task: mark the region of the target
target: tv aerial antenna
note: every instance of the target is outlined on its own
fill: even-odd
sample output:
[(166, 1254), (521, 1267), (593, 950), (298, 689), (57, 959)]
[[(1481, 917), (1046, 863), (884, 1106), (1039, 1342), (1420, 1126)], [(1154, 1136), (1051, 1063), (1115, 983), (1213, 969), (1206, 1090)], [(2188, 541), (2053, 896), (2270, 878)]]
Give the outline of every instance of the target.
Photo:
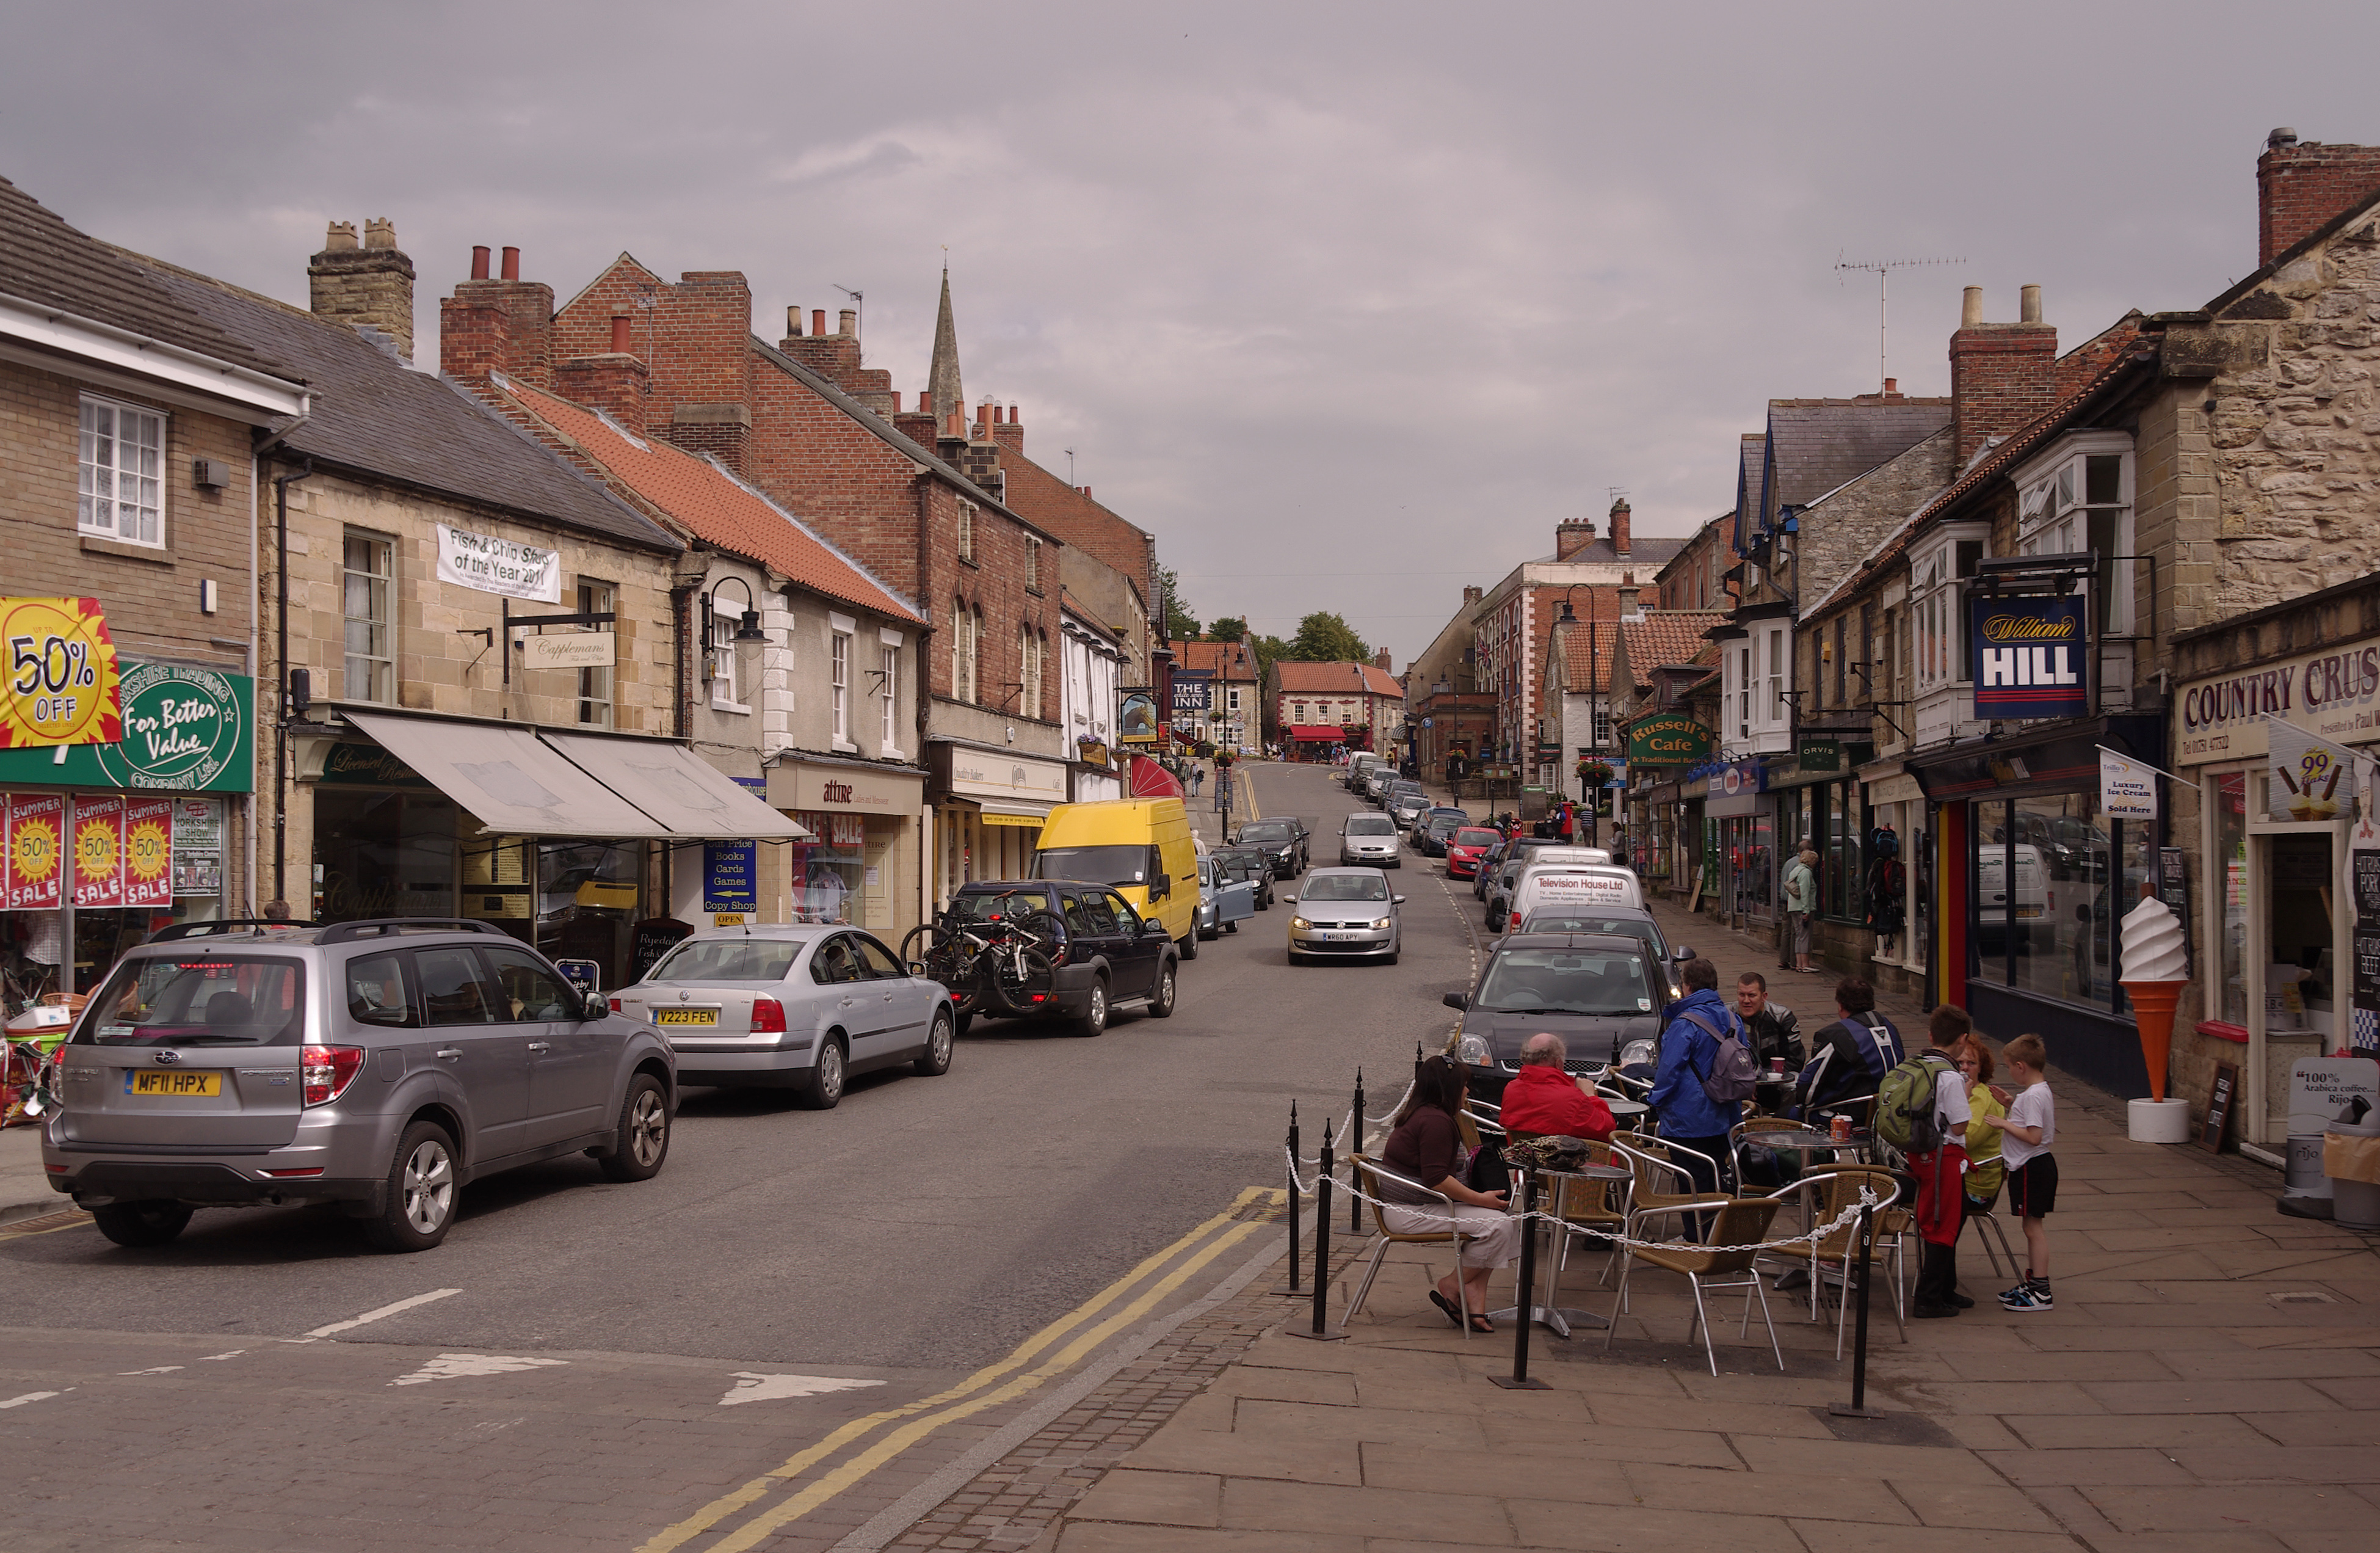
[(864, 293), (858, 290), (844, 287), (837, 284), (830, 283), (832, 288), (847, 297), (854, 303), (855, 322), (855, 338), (864, 338)]
[(1876, 273), (1879, 279), (1879, 381), (1880, 392), (1888, 371), (1888, 276), (1890, 272), (1898, 269), (1966, 263), (1965, 258), (1925, 259), (1882, 261), (1843, 261), (1839, 256), (1835, 270)]

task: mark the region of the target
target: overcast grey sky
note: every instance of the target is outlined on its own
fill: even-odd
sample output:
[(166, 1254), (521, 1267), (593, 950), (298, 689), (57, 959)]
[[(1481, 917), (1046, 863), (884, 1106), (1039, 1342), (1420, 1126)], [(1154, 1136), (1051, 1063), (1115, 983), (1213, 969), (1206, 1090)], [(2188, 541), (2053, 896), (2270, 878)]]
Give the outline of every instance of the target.
[(1028, 454), (1081, 484), (1156, 535), (1195, 609), (1286, 634), (1307, 609), (1337, 609), (1402, 667), (1456, 609), (1460, 588), (1550, 550), (1553, 524), (1629, 492), (1638, 533), (1681, 533), (1732, 502), (1734, 443), (1773, 396), (1858, 394), (1876, 387), (1876, 278), (1835, 272), (1837, 259), (1961, 258), (1894, 275), (1892, 371), (1907, 393), (1943, 393), (1961, 286), (1984, 285), (1988, 318), (2013, 319), (2020, 284), (2037, 281), (2068, 345), (2123, 312), (2199, 305), (2254, 265), (2253, 160), (2275, 125), (2330, 142), (2380, 140), (2370, 79), (2380, 6), (2305, 5), (2265, 15), (2209, 5), (1594, 6), (1582, 5), (21, 5), (0, 8), (0, 172), (86, 231), (300, 303), (326, 220), (390, 216), (417, 267), (422, 357), (473, 242), (522, 247), (525, 273), (568, 297), (623, 249), (661, 271), (741, 269), (771, 339), (786, 304), (838, 309), (835, 283), (865, 291), (868, 355), (908, 397), (923, 383), (943, 246), (948, 244), (967, 390), (1021, 405)]

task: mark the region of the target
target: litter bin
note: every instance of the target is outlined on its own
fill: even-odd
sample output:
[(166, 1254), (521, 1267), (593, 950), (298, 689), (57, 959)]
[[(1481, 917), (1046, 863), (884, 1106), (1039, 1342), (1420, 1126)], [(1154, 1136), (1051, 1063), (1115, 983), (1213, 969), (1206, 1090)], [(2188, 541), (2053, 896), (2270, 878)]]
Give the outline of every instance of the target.
[[(2362, 1123), (2332, 1122), (2324, 1134), (2324, 1170), (2332, 1192), (2334, 1222), (2351, 1229), (2380, 1231), (2380, 1121), (2369, 1120)], [(2366, 1112), (2367, 1118), (2380, 1117), (2380, 1112)]]

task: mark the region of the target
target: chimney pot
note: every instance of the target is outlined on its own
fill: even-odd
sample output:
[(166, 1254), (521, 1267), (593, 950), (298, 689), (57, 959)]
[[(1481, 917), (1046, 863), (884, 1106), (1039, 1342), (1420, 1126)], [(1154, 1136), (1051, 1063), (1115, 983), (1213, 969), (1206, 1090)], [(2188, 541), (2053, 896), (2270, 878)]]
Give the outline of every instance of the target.
[(2038, 284), (2025, 284), (2021, 288), (2020, 322), (2028, 324), (2040, 324), (2043, 321), (2041, 288)]
[(324, 249), (326, 252), (357, 250), (358, 246), (354, 224), (348, 222), (331, 222), (328, 226)]
[(502, 249), (502, 259), (501, 278), (507, 281), (516, 281), (520, 278), (519, 270), (519, 247), (507, 245)]
[(1021, 424), (1021, 416), (1019, 406), (1013, 403), (1008, 407), (1008, 422), (1013, 425)]
[(812, 312), (812, 334), (816, 335), (824, 335), (827, 332), (825, 320), (826, 314), (824, 309), (814, 309)]
[(390, 218), (369, 218), (366, 223), (364, 247), (372, 249), (395, 249), (396, 246), (393, 222)]
[(490, 278), (491, 261), (491, 248), (487, 245), (473, 245), (470, 278), (474, 280), (486, 280)]
[(2297, 132), (2291, 127), (2283, 127), (2273, 129), (2267, 136), (2267, 149), (2278, 150), (2297, 145), (2299, 138)]
[(1087, 485), (1080, 488), (1082, 493), (1086, 500), (1092, 500), (1092, 489)]
[(856, 313), (855, 309), (845, 309), (840, 310), (840, 323), (839, 334), (844, 336), (854, 336), (856, 332)]
[(930, 389), (919, 390), (917, 404), (917, 413), (929, 415), (933, 412), (932, 393)]
[(1980, 327), (1983, 321), (1982, 287), (1978, 285), (1969, 285), (1963, 291), (1961, 329)]
[(611, 318), (611, 352), (614, 354), (631, 354), (631, 318), (625, 314), (616, 314)]
[(1883, 392), (1887, 396), (1894, 395), (1899, 392), (1897, 386), (1897, 379), (1890, 377), (1886, 377), (1883, 383)]
[(786, 333), (789, 337), (799, 337), (803, 334), (801, 309), (796, 304), (786, 308)]

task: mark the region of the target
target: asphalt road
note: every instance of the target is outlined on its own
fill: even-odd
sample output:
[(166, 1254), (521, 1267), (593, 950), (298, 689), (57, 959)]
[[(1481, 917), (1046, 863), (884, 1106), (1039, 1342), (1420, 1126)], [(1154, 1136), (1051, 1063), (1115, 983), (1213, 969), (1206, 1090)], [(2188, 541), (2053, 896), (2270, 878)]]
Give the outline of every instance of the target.
[[(373, 1254), (351, 1223), (323, 1209), (206, 1211), (168, 1248), (119, 1250), (86, 1226), (0, 1240), (13, 1341), (0, 1360), (0, 1401), (18, 1464), (139, 1433), (204, 1463), (318, 1419), (330, 1430), (397, 1431), (429, 1463), (469, 1458), (493, 1413), (426, 1432), (391, 1416), (418, 1396), (536, 1419), (531, 1431), (563, 1440), (589, 1409), (697, 1421), (703, 1462), (764, 1473), (799, 1443), (867, 1409), (919, 1398), (1014, 1351), (1257, 1187), (1278, 1186), (1287, 1108), (1298, 1099), (1310, 1153), (1319, 1119), (1343, 1117), (1359, 1063), (1379, 1110), (1402, 1087), (1416, 1043), (1439, 1043), (1452, 1020), (1439, 994), (1469, 986), (1477, 921), (1467, 886), (1448, 891), (1441, 864), (1414, 858), (1393, 878), (1406, 895), (1401, 965), (1287, 966), (1283, 941), (1290, 907), (1277, 903), (1184, 965), (1175, 1017), (1121, 1016), (1100, 1039), (979, 1022), (942, 1078), (882, 1075), (857, 1080), (835, 1111), (815, 1114), (761, 1096), (690, 1089), (663, 1172), (649, 1183), (609, 1184), (580, 1159), (525, 1170), (468, 1189), (462, 1219), (438, 1251), (410, 1257)], [(1358, 807), (1326, 769), (1264, 766), (1242, 773), (1256, 813), (1306, 818), (1318, 862), (1333, 862), (1340, 817)], [(722, 1393), (749, 1369), (776, 1376), (787, 1365), (878, 1386), (719, 1413)], [(1188, 1301), (1249, 1258), (1252, 1237), (1144, 1302), (1151, 1317)], [(676, 1485), (662, 1462), (651, 1514), (673, 1515), (710, 1492), (690, 1467)], [(133, 1496), (119, 1501), (109, 1545), (134, 1547), (155, 1535)], [(110, 1466), (119, 1490), (143, 1489), (164, 1458), (145, 1454)], [(436, 1297), (306, 1345), (289, 1341), (424, 1294)], [(598, 1451), (538, 1474), (616, 1472)], [(472, 1375), (472, 1354), (513, 1361), (502, 1373)], [(650, 1528), (621, 1525), (619, 1546), (635, 1547)]]

